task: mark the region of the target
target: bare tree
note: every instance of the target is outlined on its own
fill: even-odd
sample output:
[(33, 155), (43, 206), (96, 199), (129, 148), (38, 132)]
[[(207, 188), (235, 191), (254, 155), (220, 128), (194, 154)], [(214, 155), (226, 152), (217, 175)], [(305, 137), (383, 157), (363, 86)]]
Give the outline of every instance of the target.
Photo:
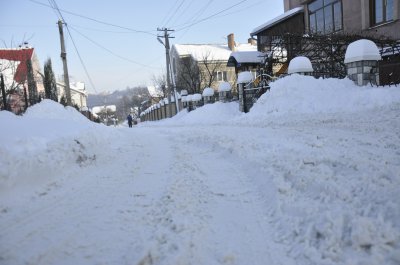
[(178, 65), (177, 87), (182, 89), (186, 89), (190, 93), (201, 93), (202, 89), (206, 87), (211, 87), (217, 80), (217, 72), (222, 70), (224, 65), (224, 61), (217, 60), (212, 56), (211, 51), (208, 51), (203, 54), (199, 60), (194, 59), (191, 55), (180, 59)]
[(203, 75), (202, 75), (197, 61), (195, 61), (191, 56), (183, 58), (180, 59), (178, 67), (177, 86), (178, 87), (182, 89), (186, 89), (190, 94), (200, 92), (202, 80)]
[(152, 81), (155, 87), (158, 91), (161, 97), (163, 97), (163, 98), (167, 96), (167, 91), (168, 87), (167, 84), (167, 80), (165, 72), (162, 73), (158, 75), (153, 75), (152, 77)]
[(201, 78), (202, 80), (202, 84), (206, 87), (211, 87), (216, 80), (217, 78), (217, 72), (221, 70), (223, 65), (223, 61), (216, 60), (212, 57), (211, 52), (206, 52), (208, 53), (203, 54), (201, 61), (199, 62), (199, 66), (201, 70), (200, 72), (202, 76)]

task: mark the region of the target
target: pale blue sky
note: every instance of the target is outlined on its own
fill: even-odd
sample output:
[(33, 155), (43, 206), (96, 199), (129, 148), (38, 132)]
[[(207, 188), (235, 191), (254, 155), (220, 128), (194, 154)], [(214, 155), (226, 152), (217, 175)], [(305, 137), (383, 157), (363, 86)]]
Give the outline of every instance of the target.
[[(75, 15), (61, 11), (70, 28), (71, 34), (95, 87), (89, 81), (76, 53), (70, 37), (65, 31), (69, 74), (77, 81), (82, 81), (86, 83), (86, 87), (89, 92), (111, 91), (141, 85), (152, 85), (152, 76), (160, 74), (165, 68), (165, 49), (156, 39), (157, 27), (167, 27), (177, 30), (172, 35), (171, 44), (218, 43), (226, 43), (226, 36), (230, 33), (234, 33), (236, 42), (245, 43), (250, 36), (250, 32), (256, 27), (283, 13), (283, 0), (238, 0), (234, 1), (222, 0), (149, 0), (145, 1), (123, 0), (55, 0), (59, 8), (63, 10), (104, 22), (127, 28), (125, 29), (103, 24)], [(62, 63), (60, 57), (60, 41), (57, 26), (58, 16), (53, 9), (44, 5), (50, 5), (48, 0), (0, 0), (0, 47), (15, 47), (25, 40), (34, 47), (42, 65), (49, 56), (52, 60), (54, 73), (58, 76), (62, 74)], [(193, 22), (205, 20), (192, 26)], [(135, 32), (131, 30), (145, 31), (146, 33)]]

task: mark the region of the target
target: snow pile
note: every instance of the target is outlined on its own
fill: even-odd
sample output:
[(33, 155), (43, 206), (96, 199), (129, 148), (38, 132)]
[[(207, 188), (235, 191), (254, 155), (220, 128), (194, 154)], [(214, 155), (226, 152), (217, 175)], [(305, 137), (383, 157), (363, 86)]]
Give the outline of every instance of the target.
[(175, 116), (171, 118), (155, 122), (146, 122), (141, 124), (141, 126), (146, 126), (150, 123), (152, 126), (179, 125), (177, 126), (188, 125), (217, 125), (226, 123), (226, 122), (234, 119), (242, 114), (239, 110), (238, 102), (234, 102), (226, 103), (217, 102), (212, 104), (207, 104), (194, 110), (190, 112), (184, 110), (180, 112)]
[(28, 108), (24, 116), (29, 119), (34, 118), (50, 120), (67, 120), (72, 121), (87, 122), (87, 118), (78, 112), (77, 112), (75, 108), (69, 106), (65, 107), (61, 104), (57, 104), (53, 101), (48, 99), (44, 99), (41, 103)]
[(212, 88), (208, 87), (207, 87), (203, 90), (202, 95), (204, 97), (209, 97), (214, 96), (214, 90)]
[(221, 82), (218, 87), (218, 92), (227, 92), (231, 90), (231, 86), (229, 82)]
[(371, 87), (367, 86), (363, 87), (356, 86), (350, 79), (316, 79), (310, 76), (303, 76), (295, 74), (270, 83), (271, 88), (270, 91), (261, 96), (259, 100), (255, 103), (247, 117), (255, 122), (260, 118), (267, 119), (272, 116), (313, 114), (330, 113), (346, 113), (374, 109), (394, 104), (399, 104), (400, 100), (400, 90), (396, 87)]
[(253, 81), (254, 80), (254, 76), (252, 72), (248, 71), (243, 71), (245, 72), (240, 72), (238, 75), (237, 83), (239, 84), (240, 83), (248, 83)]
[(374, 42), (370, 40), (365, 39), (361, 39), (354, 42), (350, 43), (346, 51), (344, 63), (349, 63), (358, 61), (371, 60), (381, 60), (381, 56), (379, 52), (378, 48)]
[(0, 111), (0, 237), (5, 244), (0, 244), (0, 264), (202, 264), (373, 265), (377, 264), (400, 265), (400, 141), (400, 88), (386, 88), (356, 87), (350, 80), (322, 79), (293, 75), (271, 83), (271, 90), (261, 97), (249, 114), (241, 113), (237, 102), (207, 104), (190, 112), (182, 111), (172, 118), (154, 122), (145, 122), (132, 129), (107, 127), (89, 122), (73, 109), (65, 108), (54, 102), (45, 101), (33, 107), (22, 117)]
[(2, 126), (0, 141), (0, 190), (4, 191), (13, 187), (26, 187), (30, 185), (38, 185), (47, 182), (56, 177), (65, 167), (78, 166), (83, 166), (96, 160), (96, 149), (101, 145), (110, 141), (112, 136), (105, 126), (93, 123), (73, 108), (63, 106), (50, 100), (45, 100), (28, 109), (24, 116), (18, 116), (6, 111), (0, 111), (0, 123), (7, 126)]
[(307, 57), (303, 56), (299, 56), (292, 59), (289, 64), (288, 71), (289, 74), (298, 73), (300, 73), (313, 72), (313, 68), (311, 62)]

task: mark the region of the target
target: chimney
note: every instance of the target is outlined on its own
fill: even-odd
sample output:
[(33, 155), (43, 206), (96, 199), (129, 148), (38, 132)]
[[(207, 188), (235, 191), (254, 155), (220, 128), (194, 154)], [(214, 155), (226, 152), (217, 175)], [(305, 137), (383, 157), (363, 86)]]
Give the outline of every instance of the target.
[(227, 36), (228, 40), (228, 46), (231, 51), (235, 51), (235, 47), (234, 34), (232, 33)]
[(253, 38), (249, 38), (248, 41), (248, 43), (254, 46), (258, 45), (257, 44), (257, 43), (256, 39)]

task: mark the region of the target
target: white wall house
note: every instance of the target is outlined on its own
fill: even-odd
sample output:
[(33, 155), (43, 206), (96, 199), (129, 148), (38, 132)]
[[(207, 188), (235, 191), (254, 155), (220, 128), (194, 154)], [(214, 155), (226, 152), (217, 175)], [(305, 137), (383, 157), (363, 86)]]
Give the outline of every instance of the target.
[[(76, 82), (70, 84), (71, 95), (71, 99), (72, 103), (78, 105), (79, 109), (81, 110), (87, 108), (87, 93), (85, 88), (85, 84), (82, 82)], [(57, 82), (57, 88), (58, 102), (65, 94), (65, 84), (61, 82)]]

